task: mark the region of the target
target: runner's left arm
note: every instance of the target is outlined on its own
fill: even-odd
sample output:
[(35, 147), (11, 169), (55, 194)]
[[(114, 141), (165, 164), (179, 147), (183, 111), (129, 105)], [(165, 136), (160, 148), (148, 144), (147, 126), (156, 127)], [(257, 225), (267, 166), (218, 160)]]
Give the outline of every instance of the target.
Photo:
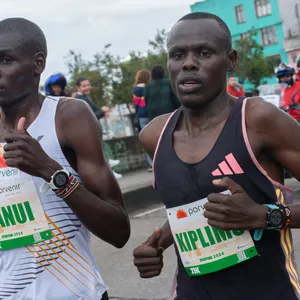
[[(263, 153), (280, 167), (286, 169), (300, 182), (300, 126), (295, 120), (272, 104), (262, 100), (261, 98), (253, 98), (247, 103), (246, 110), (246, 120), (247, 132), (250, 144), (254, 153), (258, 157)], [(217, 186), (231, 190), (231, 195), (213, 194), (208, 196), (208, 202), (205, 206), (206, 210), (203, 215), (208, 219), (209, 225), (225, 230), (239, 230), (267, 228), (267, 207), (256, 203), (234, 180), (227, 177), (212, 182)], [(291, 212), (291, 222), (288, 227), (295, 228), (300, 228), (300, 204), (289, 205)], [(283, 178), (272, 178), (279, 182), (283, 183)]]
[[(257, 114), (260, 112), (261, 116), (257, 115), (255, 118), (257, 121), (256, 127), (260, 132), (260, 136), (262, 137), (264, 152), (281, 166), (286, 169), (300, 182), (300, 127), (296, 120), (276, 107), (269, 103), (260, 101), (256, 110)], [(289, 206), (291, 210), (291, 222), (290, 227), (295, 228), (300, 228), (300, 204), (294, 204)]]
[[(101, 142), (102, 138), (101, 130), (96, 119), (90, 111), (85, 103), (79, 102), (62, 101), (59, 105), (56, 125), (60, 142), (68, 148), (73, 150), (76, 156), (76, 168), (83, 183), (70, 196), (65, 199), (68, 204), (79, 218), (91, 232), (103, 240), (117, 247), (123, 247), (129, 238), (130, 232), (130, 226), (121, 191), (119, 186), (104, 156)], [(68, 115), (64, 112), (69, 109)]]

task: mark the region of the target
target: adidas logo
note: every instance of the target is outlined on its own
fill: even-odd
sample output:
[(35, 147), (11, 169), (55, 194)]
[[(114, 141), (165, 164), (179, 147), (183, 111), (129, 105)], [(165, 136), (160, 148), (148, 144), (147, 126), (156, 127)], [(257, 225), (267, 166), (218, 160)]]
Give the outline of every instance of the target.
[(243, 174), (244, 172), (235, 158), (232, 153), (225, 157), (225, 160), (221, 162), (218, 166), (218, 168), (213, 171), (212, 174), (214, 176), (230, 175), (237, 174)]

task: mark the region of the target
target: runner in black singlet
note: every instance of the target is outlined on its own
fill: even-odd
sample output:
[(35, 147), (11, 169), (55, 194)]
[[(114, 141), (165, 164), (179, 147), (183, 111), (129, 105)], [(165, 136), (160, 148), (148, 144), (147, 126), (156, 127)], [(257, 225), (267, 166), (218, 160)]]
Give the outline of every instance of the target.
[[(293, 300), (300, 299), (300, 290), (299, 277), (294, 259), (293, 243), (290, 228), (300, 228), (300, 205), (292, 204), (292, 191), (283, 185), (283, 168), (288, 169), (299, 181), (300, 173), (300, 127), (294, 120), (272, 105), (259, 98), (235, 98), (226, 93), (226, 76), (228, 71), (233, 71), (237, 57), (236, 51), (231, 48), (231, 35), (225, 23), (219, 17), (206, 13), (192, 13), (178, 21), (171, 31), (168, 38), (168, 67), (173, 88), (182, 104), (182, 108), (178, 109), (174, 114), (162, 116), (154, 120), (141, 134), (140, 139), (145, 149), (154, 159), (154, 186), (161, 196), (167, 209), (194, 202), (200, 199), (208, 198), (204, 213), (209, 225), (224, 230), (250, 230), (252, 237), (256, 229), (264, 229), (261, 239), (254, 242), (259, 256), (231, 267), (202, 276), (190, 277), (184, 268), (176, 245), (178, 269), (172, 298), (179, 300)], [(167, 221), (161, 228), (157, 228), (147, 241), (134, 250), (134, 262), (142, 278), (150, 278), (159, 275), (162, 269), (162, 251), (174, 243), (169, 225)], [(277, 228), (271, 229), (267, 221), (273, 222), (272, 215), (277, 208), (282, 209)], [(223, 190), (230, 190), (233, 195), (220, 195)], [(289, 210), (280, 205), (288, 204), (292, 216), (289, 220)], [(276, 204), (274, 210), (265, 205)], [(290, 220), (289, 228), (279, 229), (287, 226)]]

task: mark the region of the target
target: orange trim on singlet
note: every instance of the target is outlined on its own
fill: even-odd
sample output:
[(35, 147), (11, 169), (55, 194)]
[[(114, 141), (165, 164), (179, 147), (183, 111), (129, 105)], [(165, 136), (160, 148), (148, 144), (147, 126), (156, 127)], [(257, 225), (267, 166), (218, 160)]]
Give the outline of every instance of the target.
[[(49, 269), (47, 266), (45, 266), (37, 260), (34, 254), (35, 252), (31, 250), (27, 245), (26, 247), (27, 249), (32, 255), (35, 259), (37, 263), (43, 267), (47, 271), (52, 275), (60, 282), (69, 290), (77, 297), (79, 297), (79, 295), (78, 295), (72, 290), (57, 276), (50, 270)], [(38, 252), (37, 254), (39, 255)], [(52, 266), (51, 263), (50, 265)]]

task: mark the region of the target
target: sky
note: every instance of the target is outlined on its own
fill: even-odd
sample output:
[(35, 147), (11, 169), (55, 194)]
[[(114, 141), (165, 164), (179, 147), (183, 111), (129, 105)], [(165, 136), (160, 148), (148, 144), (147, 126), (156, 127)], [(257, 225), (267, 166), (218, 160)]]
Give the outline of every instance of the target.
[(44, 32), (47, 39), (48, 47), (48, 56), (46, 69), (43, 74), (41, 80), (41, 85), (52, 74), (56, 72), (62, 72), (67, 75), (66, 57), (70, 49), (82, 54), (84, 59), (91, 59), (95, 53), (102, 51), (104, 46), (111, 43), (109, 50), (112, 54), (125, 58), (131, 50), (141, 51), (142, 53), (148, 50), (148, 41), (154, 37), (157, 29), (163, 29), (170, 30), (173, 24), (184, 15), (190, 12), (190, 5), (195, 2), (186, 0), (65, 0), (59, 1), (57, 0), (1, 0), (0, 20), (10, 17), (22, 17), (26, 18), (40, 26)]

